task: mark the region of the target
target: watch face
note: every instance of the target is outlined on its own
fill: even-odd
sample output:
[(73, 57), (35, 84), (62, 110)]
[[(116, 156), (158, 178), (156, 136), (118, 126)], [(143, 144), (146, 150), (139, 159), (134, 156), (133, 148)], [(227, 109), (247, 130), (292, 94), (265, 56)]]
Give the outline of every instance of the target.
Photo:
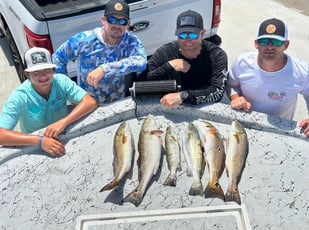
[(180, 95), (182, 99), (187, 99), (188, 97), (188, 92), (186, 91), (181, 91), (181, 94)]

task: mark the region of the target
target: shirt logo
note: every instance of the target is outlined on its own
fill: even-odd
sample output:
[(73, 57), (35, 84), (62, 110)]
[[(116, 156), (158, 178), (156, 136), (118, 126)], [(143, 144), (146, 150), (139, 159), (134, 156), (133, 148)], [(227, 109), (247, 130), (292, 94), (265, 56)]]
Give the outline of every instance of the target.
[(275, 100), (280, 101), (282, 100), (285, 95), (286, 97), (286, 92), (281, 92), (279, 93), (270, 91), (269, 93), (268, 91), (268, 96), (271, 100)]

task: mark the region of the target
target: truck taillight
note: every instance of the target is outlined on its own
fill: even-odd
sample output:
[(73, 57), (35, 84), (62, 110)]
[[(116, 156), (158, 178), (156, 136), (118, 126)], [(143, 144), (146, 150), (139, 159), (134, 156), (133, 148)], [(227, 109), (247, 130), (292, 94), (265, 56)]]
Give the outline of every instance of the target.
[(212, 27), (218, 27), (221, 20), (220, 13), (221, 15), (221, 0), (215, 0), (214, 3), (213, 10), (213, 14)]
[(27, 40), (29, 47), (35, 47), (33, 46), (39, 47), (41, 47), (45, 48), (49, 50), (51, 54), (53, 53), (53, 49), (51, 43), (51, 41), (49, 35), (40, 35), (33, 33), (30, 29), (25, 26), (24, 28)]

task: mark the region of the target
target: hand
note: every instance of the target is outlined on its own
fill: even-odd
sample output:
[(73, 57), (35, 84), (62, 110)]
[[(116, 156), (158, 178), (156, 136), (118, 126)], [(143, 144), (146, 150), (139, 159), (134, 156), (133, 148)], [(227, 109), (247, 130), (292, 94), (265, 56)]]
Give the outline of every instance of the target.
[(245, 97), (237, 95), (233, 95), (231, 98), (231, 100), (230, 104), (232, 109), (244, 109), (246, 111), (250, 111), (252, 106), (251, 103), (246, 100)]
[(99, 80), (104, 77), (105, 73), (101, 67), (99, 67), (89, 73), (87, 77), (87, 83), (90, 85), (95, 87), (96, 89), (98, 85)]
[(62, 120), (59, 120), (46, 127), (45, 131), (44, 132), (44, 136), (55, 138), (57, 138), (61, 132), (65, 129), (67, 125), (64, 119), (60, 119)]
[(188, 72), (191, 66), (188, 62), (182, 59), (172, 59), (174, 60), (170, 60), (168, 63), (177, 71), (185, 73)]
[(308, 119), (301, 121), (299, 125), (300, 128), (301, 126), (301, 132), (303, 132), (306, 137), (309, 137), (309, 119)]
[(161, 98), (160, 103), (163, 107), (171, 108), (176, 106), (182, 103), (181, 96), (180, 98), (180, 93), (178, 92), (176, 93), (170, 93), (165, 95)]
[(42, 144), (41, 146), (44, 151), (52, 156), (56, 157), (57, 156), (63, 156), (65, 153), (65, 148), (63, 144), (59, 141), (56, 139), (44, 136), (42, 140)]

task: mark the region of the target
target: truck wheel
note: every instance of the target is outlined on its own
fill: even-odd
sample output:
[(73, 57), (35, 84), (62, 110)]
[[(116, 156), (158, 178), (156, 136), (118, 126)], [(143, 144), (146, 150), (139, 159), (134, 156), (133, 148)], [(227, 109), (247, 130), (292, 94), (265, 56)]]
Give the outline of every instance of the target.
[(205, 39), (219, 46), (221, 45), (222, 41), (221, 37), (218, 35), (213, 35), (212, 37)]
[(23, 62), (20, 56), (16, 45), (14, 41), (11, 33), (9, 29), (10, 28), (6, 28), (5, 33), (6, 31), (6, 38), (10, 49), (15, 67), (16, 70), (19, 77), (21, 83), (27, 79), (25, 75), (24, 74), (24, 67)]

